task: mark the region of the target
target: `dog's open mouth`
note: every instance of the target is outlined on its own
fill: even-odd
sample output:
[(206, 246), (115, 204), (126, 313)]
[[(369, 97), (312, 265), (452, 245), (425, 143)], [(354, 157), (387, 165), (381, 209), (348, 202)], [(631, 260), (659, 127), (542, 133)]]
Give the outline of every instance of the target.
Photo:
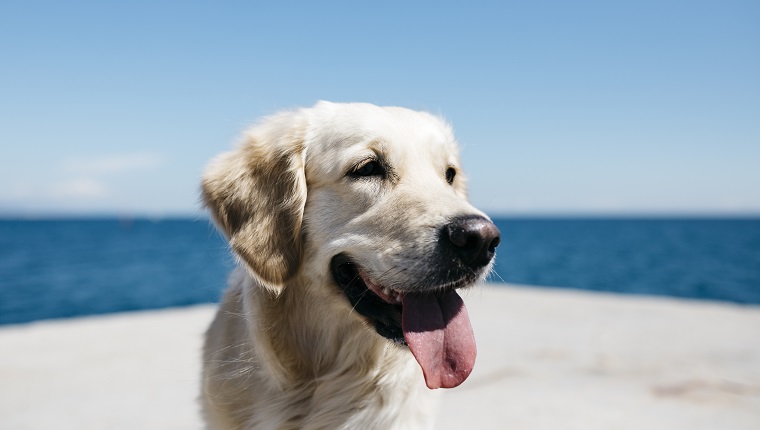
[(469, 376), (474, 365), (476, 354), (475, 339), (464, 302), (456, 292), (454, 285), (434, 292), (401, 292), (378, 284), (359, 266), (342, 253), (332, 258), (331, 267), (333, 277), (356, 311), (366, 318), (374, 327), (378, 334), (399, 344), (407, 345), (422, 368), (427, 386), (431, 388), (450, 388), (458, 386)]

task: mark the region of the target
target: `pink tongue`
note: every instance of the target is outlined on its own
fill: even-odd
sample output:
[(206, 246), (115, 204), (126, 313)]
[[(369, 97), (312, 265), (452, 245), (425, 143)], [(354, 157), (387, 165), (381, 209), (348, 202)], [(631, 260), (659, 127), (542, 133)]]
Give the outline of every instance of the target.
[(476, 357), (476, 349), (474, 335), (464, 303), (458, 294), (453, 291), (442, 296), (417, 294), (407, 294), (403, 296), (402, 327), (406, 342), (414, 356), (422, 368), (428, 388), (452, 388), (461, 384), (471, 373)]

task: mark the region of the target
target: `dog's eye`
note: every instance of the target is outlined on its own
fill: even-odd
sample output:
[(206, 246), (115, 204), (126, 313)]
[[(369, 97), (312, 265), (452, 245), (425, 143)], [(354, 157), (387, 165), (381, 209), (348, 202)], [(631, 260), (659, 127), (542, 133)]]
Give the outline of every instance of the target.
[(452, 184), (456, 175), (456, 171), (453, 167), (449, 167), (446, 171), (445, 175), (446, 179), (446, 181), (450, 184)]
[(379, 161), (370, 159), (363, 162), (356, 166), (350, 173), (351, 176), (357, 177), (380, 176), (385, 174), (385, 169)]

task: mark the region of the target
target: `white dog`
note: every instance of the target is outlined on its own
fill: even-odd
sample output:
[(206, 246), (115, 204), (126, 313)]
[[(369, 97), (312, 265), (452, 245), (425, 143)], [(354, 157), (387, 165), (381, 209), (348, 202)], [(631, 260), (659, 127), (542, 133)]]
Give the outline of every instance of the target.
[(314, 107), (274, 115), (248, 131), (237, 149), (214, 160), (203, 177), (203, 200), (240, 260), (216, 317), (206, 336), (202, 400), (205, 417), (211, 429), (430, 429), (433, 410), (430, 389), (456, 387), (470, 375), (476, 356), (474, 337), (465, 306), (455, 290), (473, 285), (488, 273), (500, 235), (493, 222), (467, 202), (457, 145), (449, 125), (435, 116), (402, 108), (320, 102)]

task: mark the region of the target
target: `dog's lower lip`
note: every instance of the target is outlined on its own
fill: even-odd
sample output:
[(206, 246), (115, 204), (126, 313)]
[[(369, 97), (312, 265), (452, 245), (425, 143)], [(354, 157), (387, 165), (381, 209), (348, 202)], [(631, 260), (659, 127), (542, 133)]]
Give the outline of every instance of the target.
[(357, 265), (345, 254), (338, 254), (331, 261), (331, 270), (336, 284), (356, 312), (366, 318), (381, 336), (403, 346), (405, 343), (401, 326), (401, 302), (392, 302), (368, 287), (360, 273), (362, 269)]

